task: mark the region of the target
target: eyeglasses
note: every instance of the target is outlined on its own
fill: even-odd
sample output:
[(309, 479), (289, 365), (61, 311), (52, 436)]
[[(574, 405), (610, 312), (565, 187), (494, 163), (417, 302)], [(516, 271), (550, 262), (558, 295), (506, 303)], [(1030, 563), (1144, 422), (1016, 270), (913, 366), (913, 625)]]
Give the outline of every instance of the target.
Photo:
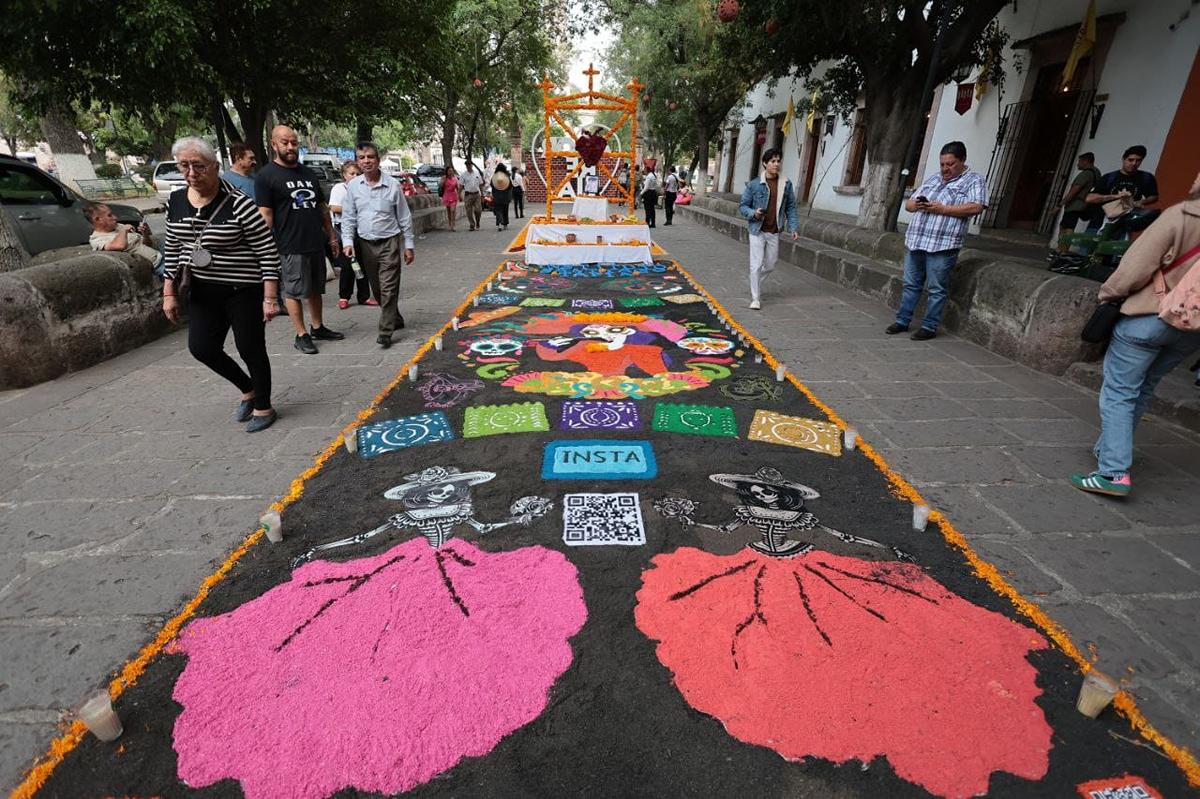
[(211, 165), (205, 162), (185, 162), (181, 161), (176, 164), (180, 173), (186, 173), (190, 171), (196, 174), (202, 174), (206, 172), (210, 169)]

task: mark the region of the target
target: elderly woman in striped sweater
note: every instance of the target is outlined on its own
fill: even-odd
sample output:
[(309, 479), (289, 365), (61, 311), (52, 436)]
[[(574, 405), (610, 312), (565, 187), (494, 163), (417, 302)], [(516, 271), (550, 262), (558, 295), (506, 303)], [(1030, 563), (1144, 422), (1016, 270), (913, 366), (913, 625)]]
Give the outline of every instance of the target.
[[(188, 185), (173, 192), (169, 198), (164, 253), (163, 313), (174, 323), (181, 316), (178, 288), (182, 268), (187, 270), (190, 294), (188, 344), (192, 356), (238, 388), (242, 397), (234, 413), (235, 421), (247, 423), (246, 432), (253, 433), (269, 427), (277, 418), (271, 403), (271, 373), (265, 340), (265, 323), (279, 313), (278, 296), (280, 258), (271, 234), (253, 201), (219, 178), (218, 158), (209, 144), (198, 137), (185, 137), (176, 142), (171, 151)], [(224, 341), (232, 328), (235, 344), (249, 374), (224, 351)]]

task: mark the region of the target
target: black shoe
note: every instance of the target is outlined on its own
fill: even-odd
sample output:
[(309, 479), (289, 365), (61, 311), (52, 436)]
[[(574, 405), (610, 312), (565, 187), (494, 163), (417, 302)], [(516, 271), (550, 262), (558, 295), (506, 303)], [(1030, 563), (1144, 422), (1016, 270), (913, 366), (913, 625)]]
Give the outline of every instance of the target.
[(326, 326), (322, 325), (321, 327), (315, 328), (310, 326), (311, 336), (313, 339), (324, 340), (342, 340), (346, 337), (343, 333), (337, 332), (330, 329)]
[(910, 336), (911, 340), (918, 341), (923, 341), (932, 339), (936, 337), (936, 331), (922, 327), (915, 332)]
[(253, 398), (240, 401), (233, 415), (236, 422), (243, 423), (249, 420), (252, 415), (254, 402)]
[(397, 316), (396, 329), (405, 329), (405, 321), (403, 315), (398, 313)]
[(889, 335), (893, 335), (906, 332), (910, 329), (907, 325), (902, 325), (899, 323), (894, 322), (885, 329), (885, 333)]
[(295, 336), (294, 346), (297, 350), (305, 354), (317, 354), (318, 350), (312, 341), (312, 337), (308, 334), (304, 334)]
[(273, 409), (266, 415), (252, 416), (245, 429), (247, 433), (255, 433), (270, 427), (278, 418), (276, 413)]
[(377, 337), (377, 342), (381, 348), (386, 349), (390, 348), (392, 344), (392, 339), (391, 335), (382, 334)]

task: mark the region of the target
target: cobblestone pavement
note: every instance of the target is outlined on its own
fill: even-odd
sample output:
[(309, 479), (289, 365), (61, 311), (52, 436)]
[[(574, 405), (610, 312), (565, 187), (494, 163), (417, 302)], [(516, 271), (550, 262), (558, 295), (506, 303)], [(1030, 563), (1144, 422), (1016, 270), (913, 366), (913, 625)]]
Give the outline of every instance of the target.
[(267, 327), (279, 423), (260, 434), (248, 435), (229, 417), (238, 398), (236, 391), (189, 357), (183, 331), (97, 366), (30, 389), (0, 393), (0, 528), (4, 533), (0, 562), (0, 791), (7, 791), (52, 738), (62, 712), (105, 683), (105, 676), (134, 653), (192, 596), (203, 578), (255, 525), (257, 516), (391, 378), (419, 344), (441, 326), (464, 295), (500, 262), (511, 235), (486, 228), (476, 233), (436, 231), (417, 242), (417, 262), (405, 272), (400, 305), (408, 326), (386, 352), (375, 345), (377, 309), (365, 307), (336, 308), (336, 283), (328, 283), (326, 322), (348, 336), (343, 342), (318, 342), (322, 352), (310, 357), (293, 350), (290, 320), (279, 318)]
[[(248, 437), (228, 418), (236, 396), (187, 355), (182, 333), (45, 386), (0, 395), (0, 528), (8, 533), (0, 561), (0, 788), (9, 787), (51, 738), (62, 710), (79, 701), (146, 640), (191, 595), (212, 564), (244, 537), (258, 514), (377, 391), (473, 285), (495, 266), (508, 236), (485, 229), (475, 234), (434, 232), (418, 244), (418, 263), (406, 273), (402, 305), (409, 326), (402, 341), (386, 353), (375, 348), (372, 309), (329, 310), (329, 324), (349, 334), (345, 342), (326, 344), (318, 357), (295, 353), (286, 319), (269, 326), (280, 423), (265, 433)], [(1064, 474), (1089, 466), (1089, 447), (1097, 431), (1094, 393), (1031, 371), (949, 335), (924, 344), (882, 335), (890, 313), (878, 304), (789, 267), (770, 279), (762, 312), (747, 311), (746, 252), (741, 244), (683, 219), (657, 231), (659, 240), (824, 400), (851, 421), (1028, 595), (1040, 601), (1081, 646), (1093, 645), (1103, 669), (1128, 678), (1150, 718), (1179, 743), (1200, 750), (1195, 719), (1200, 718), (1200, 537), (1196, 517), (1200, 480), (1197, 437), (1153, 419), (1140, 428), (1135, 494), (1123, 503), (1080, 494), (1065, 484)]]
[(894, 316), (884, 305), (786, 265), (768, 279), (761, 312), (749, 311), (747, 246), (677, 215), (675, 224), (664, 228), (660, 219), (655, 238), (810, 388), (847, 420), (967, 536), (972, 546), (1066, 629), (1081, 651), (1093, 651), (1102, 670), (1126, 680), (1149, 719), (1178, 744), (1200, 753), (1200, 499), (1200, 437), (1165, 421), (1149, 418), (1138, 429), (1133, 494), (1122, 501), (1085, 494), (1068, 485), (1066, 475), (1095, 467), (1090, 451), (1099, 430), (1096, 393), (1021, 366), (949, 334), (924, 343), (882, 333)]

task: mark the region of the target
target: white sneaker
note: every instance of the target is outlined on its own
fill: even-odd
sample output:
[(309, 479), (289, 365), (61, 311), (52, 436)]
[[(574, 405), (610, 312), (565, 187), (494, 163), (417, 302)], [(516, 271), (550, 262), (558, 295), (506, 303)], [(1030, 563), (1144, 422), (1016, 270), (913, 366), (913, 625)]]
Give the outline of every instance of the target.
[(749, 305), (749, 309), (756, 310), (761, 310), (761, 302), (756, 299), (751, 301)]

